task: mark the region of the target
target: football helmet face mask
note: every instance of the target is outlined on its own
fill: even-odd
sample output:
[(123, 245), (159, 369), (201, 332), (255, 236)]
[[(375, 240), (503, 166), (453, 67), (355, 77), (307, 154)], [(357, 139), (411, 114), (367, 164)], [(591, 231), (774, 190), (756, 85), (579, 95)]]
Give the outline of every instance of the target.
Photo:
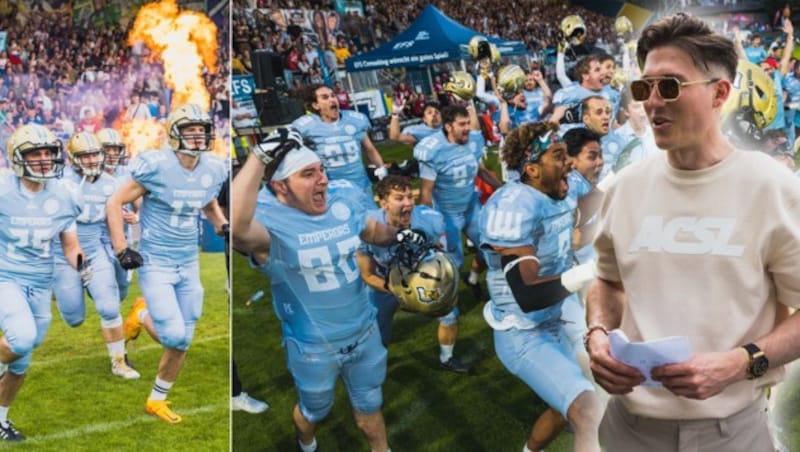
[(105, 128), (98, 131), (95, 135), (99, 142), (104, 152), (104, 168), (113, 170), (120, 165), (127, 165), (128, 159), (126, 147), (120, 135), (115, 129), (109, 128)]
[(526, 76), (525, 72), (517, 65), (512, 64), (501, 67), (498, 72), (497, 82), (503, 97), (507, 100), (511, 99), (524, 89), (525, 86)]
[[(16, 176), (38, 183), (42, 183), (49, 179), (59, 178), (63, 175), (64, 159), (62, 142), (46, 127), (36, 124), (29, 124), (16, 129), (11, 136), (7, 145), (8, 160)], [(27, 161), (24, 155), (40, 149), (49, 149), (50, 158)]]
[(476, 90), (476, 85), (473, 76), (465, 71), (454, 71), (451, 76), (450, 81), (447, 82), (444, 87), (445, 91), (452, 93), (456, 98), (462, 101), (469, 101), (475, 96)]
[(491, 58), (492, 54), (491, 49), (491, 45), (485, 37), (480, 35), (476, 35), (471, 38), (468, 45), (468, 52), (472, 59), (477, 61), (482, 59)]
[(582, 18), (577, 15), (570, 15), (561, 20), (560, 29), (564, 37), (572, 47), (582, 44), (586, 36), (586, 27)]
[(439, 317), (447, 314), (453, 310), (457, 304), (457, 292), (459, 276), (452, 261), (441, 251), (430, 246), (415, 247), (409, 244), (405, 247), (400, 245), (397, 250), (388, 275), (388, 286), (390, 290), (397, 298), (401, 308), (407, 311), (413, 312), (432, 317)]
[[(195, 104), (188, 103), (181, 106), (174, 110), (169, 116), (167, 122), (167, 133), (170, 146), (177, 151), (197, 158), (203, 152), (213, 149), (214, 133), (214, 129), (212, 121), (207, 112)], [(204, 132), (187, 134), (181, 132), (185, 127), (197, 125), (203, 126)], [(201, 140), (205, 143), (198, 146), (195, 142)]]
[(777, 99), (775, 95), (774, 82), (760, 67), (743, 58), (738, 61), (736, 76), (732, 84), (732, 90), (721, 110), (721, 121), (723, 125), (723, 131), (738, 145), (750, 145), (761, 142), (763, 138), (763, 129), (773, 122), (777, 114)]
[[(103, 171), (104, 154), (103, 149), (100, 143), (94, 135), (88, 132), (79, 132), (72, 135), (67, 143), (67, 151), (69, 155), (72, 166), (75, 172), (83, 176), (99, 176)], [(85, 161), (86, 157), (96, 153), (98, 157), (96, 161)]]

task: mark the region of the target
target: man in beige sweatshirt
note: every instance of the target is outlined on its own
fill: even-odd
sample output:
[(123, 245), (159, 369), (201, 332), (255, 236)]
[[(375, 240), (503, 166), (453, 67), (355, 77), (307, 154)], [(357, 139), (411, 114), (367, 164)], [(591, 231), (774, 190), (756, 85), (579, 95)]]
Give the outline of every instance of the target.
[[(774, 451), (767, 424), (765, 389), (780, 380), (783, 365), (800, 356), (800, 314), (795, 313), (776, 326), (776, 312), (800, 305), (800, 182), (767, 155), (733, 149), (720, 130), (719, 112), (736, 79), (737, 56), (732, 42), (714, 32), (700, 20), (679, 13), (656, 22), (642, 32), (636, 54), (643, 68), (642, 79), (630, 84), (634, 100), (643, 101), (658, 147), (666, 151), (624, 169), (608, 192), (600, 212), (601, 225), (596, 241), (598, 279), (593, 283), (588, 297), (586, 346), (595, 380), (613, 396), (600, 426), (601, 445), (610, 451)], [(639, 386), (645, 379), (639, 371), (611, 357), (607, 332), (620, 327), (631, 341), (646, 341), (674, 335), (689, 337), (693, 354), (690, 360), (652, 368), (650, 375), (664, 386)]]

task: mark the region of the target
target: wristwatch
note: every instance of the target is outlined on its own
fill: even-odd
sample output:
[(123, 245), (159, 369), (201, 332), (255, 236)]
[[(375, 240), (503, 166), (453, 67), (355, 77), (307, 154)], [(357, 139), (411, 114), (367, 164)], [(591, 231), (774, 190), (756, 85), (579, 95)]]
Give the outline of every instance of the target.
[(741, 347), (746, 351), (749, 358), (749, 364), (747, 369), (748, 379), (754, 379), (765, 375), (769, 367), (769, 362), (763, 351), (753, 343), (749, 343)]

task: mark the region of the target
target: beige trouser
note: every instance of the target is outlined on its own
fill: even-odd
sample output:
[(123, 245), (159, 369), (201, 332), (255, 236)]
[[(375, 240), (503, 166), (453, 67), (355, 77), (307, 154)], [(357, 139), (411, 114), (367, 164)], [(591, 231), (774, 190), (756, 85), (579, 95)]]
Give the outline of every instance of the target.
[(631, 414), (617, 397), (611, 397), (600, 425), (599, 431), (600, 443), (606, 452), (771, 452), (775, 451), (769, 430), (765, 398), (726, 418), (714, 419), (679, 420), (647, 418)]

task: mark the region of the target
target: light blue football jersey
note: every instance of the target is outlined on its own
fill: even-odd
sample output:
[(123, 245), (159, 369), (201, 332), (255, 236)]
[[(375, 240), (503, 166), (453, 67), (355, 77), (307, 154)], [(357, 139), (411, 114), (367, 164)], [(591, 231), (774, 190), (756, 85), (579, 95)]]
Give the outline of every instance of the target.
[[(510, 120), (510, 129), (516, 128), (528, 121), (526, 118), (529, 116), (526, 104), (526, 109), (518, 109), (514, 106), (508, 105), (509, 116)], [(500, 118), (500, 110), (498, 109), (492, 113), (492, 120), (495, 124), (499, 126)]]
[(511, 292), (503, 272), (500, 255), (491, 247), (504, 247), (533, 246), (540, 265), (539, 276), (549, 276), (561, 274), (572, 266), (572, 255), (571, 250), (574, 221), (575, 197), (569, 195), (563, 200), (555, 200), (525, 183), (507, 183), (491, 196), (481, 211), (480, 223), (481, 227), (481, 249), (488, 265), (487, 284), (492, 302), (498, 310), (512, 314), (536, 324), (560, 315), (560, 303), (545, 309), (528, 313), (523, 313)]
[(619, 134), (616, 131), (610, 130), (609, 133), (602, 137), (600, 142), (604, 163), (603, 169), (601, 173), (601, 181), (614, 168), (620, 155), (625, 148), (629, 141), (626, 137)]
[(581, 102), (586, 98), (592, 96), (600, 96), (609, 100), (612, 106), (619, 103), (619, 92), (612, 89), (606, 90), (607, 86), (597, 91), (587, 89), (576, 82), (572, 82), (574, 83), (555, 92), (553, 100), (554, 106), (564, 106), (573, 111), (574, 115), (569, 118), (562, 119), (562, 123), (582, 123), (582, 112), (580, 106)]
[(22, 187), (20, 180), (14, 174), (0, 172), (0, 245), (0, 281), (10, 281), (41, 288), (51, 288), (54, 269), (54, 240), (61, 232), (74, 227), (76, 219), (80, 213), (83, 202), (77, 185), (73, 181), (63, 179), (49, 180), (41, 191), (33, 193)]
[(404, 128), (401, 133), (411, 135), (419, 142), (423, 139), (435, 133), (442, 131), (442, 127), (432, 128), (427, 125), (424, 122), (422, 123), (410, 125)]
[(322, 344), (329, 343), (333, 350), (352, 342), (353, 337), (365, 331), (375, 316), (375, 310), (368, 301), (365, 283), (361, 278), (356, 259), (356, 252), (361, 243), (360, 234), (366, 224), (366, 211), (360, 198), (364, 195), (357, 188), (338, 185), (328, 189), (328, 210), (322, 215), (312, 216), (279, 202), (268, 193), (261, 192), (254, 217), (267, 228), (271, 236), (270, 257), (260, 269), (270, 278), (274, 309), (281, 322), (284, 339), (292, 338), (304, 343)]
[[(445, 224), (443, 215), (439, 212), (424, 205), (418, 205), (414, 207), (411, 216), (411, 228), (423, 232), (428, 242), (445, 244)], [(364, 254), (372, 257), (377, 264), (376, 273), (384, 277), (388, 274), (387, 270), (392, 258), (390, 251), (390, 247), (382, 247), (377, 245), (362, 243), (359, 250)], [(367, 212), (367, 217), (381, 223), (387, 224), (386, 213), (383, 209), (373, 209)]]
[(315, 144), (315, 151), (319, 156), (330, 180), (342, 179), (349, 180), (362, 189), (371, 189), (371, 185), (362, 160), (362, 148), (361, 144), (370, 126), (369, 119), (364, 115), (358, 112), (343, 109), (340, 113), (340, 119), (333, 123), (324, 122), (317, 114), (308, 114), (297, 119), (291, 124), (304, 138), (311, 139)]
[[(591, 183), (582, 176), (578, 171), (572, 170), (568, 176), (569, 189), (568, 193), (568, 197), (572, 199), (575, 203), (576, 207), (579, 199), (593, 191)], [(575, 260), (579, 263), (584, 263), (594, 258), (595, 254), (592, 242), (573, 252)], [(591, 218), (586, 221), (587, 225), (597, 220), (597, 212)]]
[(215, 199), (228, 173), (224, 161), (209, 153), (202, 154), (195, 168), (190, 171), (181, 166), (174, 150), (154, 150), (141, 153), (131, 163), (131, 178), (147, 190), (142, 200), (140, 221), (141, 235), (139, 250), (146, 262), (161, 265), (170, 265), (195, 261), (198, 257), (199, 210)]
[(531, 91), (526, 90), (522, 90), (526, 100), (526, 111), (524, 116), (522, 119), (522, 123), (535, 122), (540, 119), (539, 107), (544, 103), (545, 99), (542, 89), (538, 87)]
[[(131, 177), (130, 168), (126, 165), (118, 165), (115, 169), (114, 174), (109, 176), (116, 180), (119, 188), (132, 178)], [(103, 223), (101, 241), (104, 244), (111, 244), (107, 223)], [(130, 237), (129, 231), (130, 225), (124, 222), (124, 229), (126, 236)], [(132, 211), (134, 210), (132, 204), (128, 204), (126, 207)]]
[[(65, 172), (64, 179), (72, 182), (78, 187), (83, 201), (81, 214), (77, 218), (77, 231), (80, 245), (87, 256), (91, 257), (102, 250), (101, 239), (104, 230), (107, 230), (106, 215), (106, 203), (109, 197), (116, 191), (119, 186), (117, 180), (105, 173), (101, 174), (93, 183), (83, 179), (81, 175), (73, 171)], [(55, 261), (61, 263), (67, 262), (58, 237), (54, 241)]]
[(444, 133), (431, 135), (417, 144), (414, 149), (414, 156), (420, 163), (420, 178), (435, 181), (433, 192), (434, 207), (438, 210), (447, 212), (462, 213), (467, 210), (472, 200), (475, 189), (475, 181), (485, 142), (480, 131), (470, 131), (468, 143), (464, 145), (450, 143)]

